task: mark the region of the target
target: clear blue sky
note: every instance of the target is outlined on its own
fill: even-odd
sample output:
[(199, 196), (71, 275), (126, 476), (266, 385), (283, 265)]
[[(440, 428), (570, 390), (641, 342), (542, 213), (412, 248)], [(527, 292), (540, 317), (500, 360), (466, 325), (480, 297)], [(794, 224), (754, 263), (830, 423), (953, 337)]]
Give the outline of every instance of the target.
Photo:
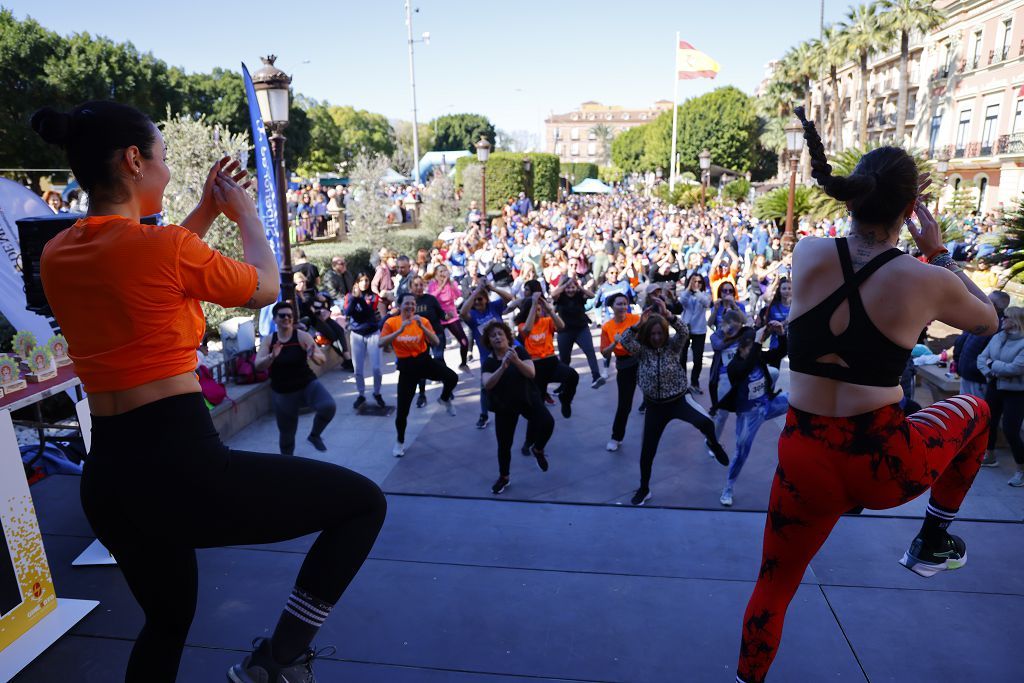
[[(413, 18), (414, 36), (430, 31), (430, 45), (415, 45), (418, 110), (420, 122), (448, 112), (485, 113), (499, 128), (540, 133), (545, 115), (572, 110), (585, 100), (639, 107), (672, 96), (674, 33), (716, 59), (722, 67), (717, 79), (680, 82), (680, 100), (729, 83), (751, 94), (763, 77), (765, 65), (800, 40), (818, 36), (819, 0), (737, 0), (712, 2), (688, 0), (639, 0), (620, 2), (605, 0), (418, 0)], [(168, 2), (109, 0), (86, 4), (64, 0), (1, 0), (19, 19), (29, 16), (62, 35), (83, 31), (125, 41), (187, 71), (207, 71), (217, 66), (236, 70), (242, 60), (253, 70), (260, 66), (259, 56), (271, 52), (279, 55), (278, 65), (293, 75), (295, 91), (314, 98), (382, 113), (391, 118), (412, 119), (403, 0), (339, 0), (323, 2), (220, 2), (216, 0), (172, 0)], [(825, 23), (840, 20), (850, 6), (849, 0), (825, 0)]]

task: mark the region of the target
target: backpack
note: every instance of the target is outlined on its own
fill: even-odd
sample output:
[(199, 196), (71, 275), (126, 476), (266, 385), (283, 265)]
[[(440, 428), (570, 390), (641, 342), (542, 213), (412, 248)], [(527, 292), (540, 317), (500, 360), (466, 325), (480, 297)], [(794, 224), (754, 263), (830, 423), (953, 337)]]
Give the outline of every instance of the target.
[(247, 350), (238, 353), (233, 359), (233, 373), (236, 384), (243, 385), (263, 382), (269, 378), (269, 370), (257, 370), (255, 364), (256, 351)]
[(204, 365), (199, 365), (197, 369), (197, 373), (203, 397), (211, 404), (215, 406), (223, 402), (227, 397), (227, 393), (225, 385), (217, 381), (214, 377), (210, 368)]

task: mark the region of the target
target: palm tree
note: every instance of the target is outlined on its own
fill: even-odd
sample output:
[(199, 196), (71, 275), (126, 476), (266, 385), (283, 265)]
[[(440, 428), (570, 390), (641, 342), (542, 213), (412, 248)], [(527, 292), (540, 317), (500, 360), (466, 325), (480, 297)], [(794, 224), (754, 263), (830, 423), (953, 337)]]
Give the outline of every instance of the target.
[(614, 130), (606, 124), (602, 123), (598, 123), (590, 128), (589, 132), (593, 134), (598, 142), (599, 146), (599, 165), (603, 166), (609, 164), (611, 145), (614, 134)]
[(917, 31), (925, 33), (941, 26), (946, 17), (942, 10), (938, 9), (931, 0), (882, 0), (881, 5), (884, 12), (882, 19), (884, 25), (895, 34), (899, 34), (900, 46), (899, 85), (897, 105), (896, 144), (902, 144), (904, 140), (906, 118), (908, 106), (908, 81), (909, 37), (912, 32)]
[(868, 58), (871, 52), (884, 50), (890, 43), (892, 35), (882, 23), (877, 4), (873, 3), (858, 6), (847, 13), (843, 29), (845, 36), (845, 42), (851, 56), (855, 56), (859, 66), (860, 76), (859, 93), (858, 97), (860, 110), (858, 133), (858, 143), (862, 148), (867, 144), (868, 98), (867, 82), (868, 78)]
[(823, 54), (822, 54), (824, 65), (828, 67), (832, 93), (832, 104), (833, 132), (831, 137), (833, 152), (838, 153), (843, 149), (842, 128), (842, 104), (839, 91), (838, 68), (850, 60), (850, 56), (842, 25), (832, 25), (825, 28), (824, 35)]

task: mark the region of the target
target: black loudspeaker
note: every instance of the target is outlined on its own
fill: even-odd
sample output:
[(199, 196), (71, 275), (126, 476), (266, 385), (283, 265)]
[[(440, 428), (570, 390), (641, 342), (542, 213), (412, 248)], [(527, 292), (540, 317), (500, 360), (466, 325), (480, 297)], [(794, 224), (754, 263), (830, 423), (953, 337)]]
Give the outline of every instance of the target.
[[(21, 254), (22, 273), (27, 310), (49, 317), (53, 315), (45, 296), (40, 273), (40, 260), (43, 249), (49, 240), (85, 216), (78, 214), (52, 214), (25, 218), (17, 221)], [(143, 217), (141, 223), (156, 226), (158, 215)]]

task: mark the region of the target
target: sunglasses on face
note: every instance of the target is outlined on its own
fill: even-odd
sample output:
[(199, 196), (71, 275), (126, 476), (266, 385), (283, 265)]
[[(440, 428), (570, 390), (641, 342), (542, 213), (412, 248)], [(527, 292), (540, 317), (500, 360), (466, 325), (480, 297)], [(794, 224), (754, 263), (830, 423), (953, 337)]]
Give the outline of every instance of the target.
[(293, 314), (289, 313), (280, 313), (275, 316), (279, 319), (293, 319)]

